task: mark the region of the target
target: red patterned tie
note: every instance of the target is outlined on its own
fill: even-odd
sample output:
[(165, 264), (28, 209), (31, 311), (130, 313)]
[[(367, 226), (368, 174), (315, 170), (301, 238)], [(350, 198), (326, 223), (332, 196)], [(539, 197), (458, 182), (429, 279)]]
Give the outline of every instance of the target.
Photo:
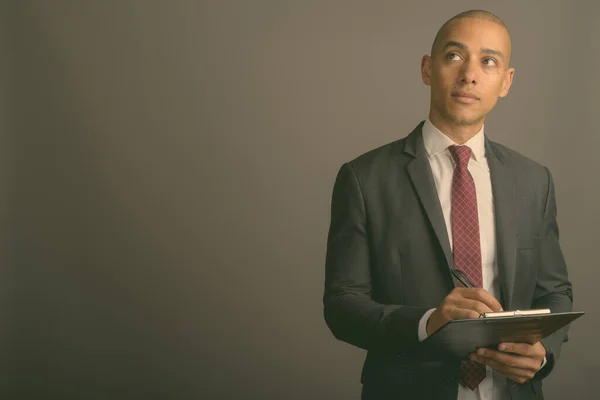
[[(454, 261), (456, 268), (465, 272), (473, 284), (477, 287), (482, 287), (482, 268), (480, 239), (477, 202), (475, 185), (467, 167), (471, 154), (471, 149), (467, 146), (450, 146), (449, 150), (456, 164), (453, 177), (452, 190), (452, 200), (451, 213)], [(461, 370), (460, 383), (473, 391), (485, 377), (486, 373), (485, 365), (473, 362), (465, 359), (461, 364)]]

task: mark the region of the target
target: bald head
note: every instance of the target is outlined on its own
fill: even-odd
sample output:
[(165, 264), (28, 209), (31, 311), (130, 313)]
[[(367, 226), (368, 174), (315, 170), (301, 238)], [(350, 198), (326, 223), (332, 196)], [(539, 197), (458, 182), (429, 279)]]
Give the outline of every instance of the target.
[(439, 46), (443, 44), (454, 24), (462, 19), (469, 18), (479, 19), (489, 21), (499, 25), (504, 29), (508, 37), (508, 54), (505, 56), (507, 61), (506, 65), (508, 68), (511, 54), (511, 38), (508, 29), (501, 19), (492, 13), (484, 10), (470, 10), (468, 11), (462, 12), (454, 16), (444, 23), (437, 33), (431, 49), (431, 55), (433, 58)]

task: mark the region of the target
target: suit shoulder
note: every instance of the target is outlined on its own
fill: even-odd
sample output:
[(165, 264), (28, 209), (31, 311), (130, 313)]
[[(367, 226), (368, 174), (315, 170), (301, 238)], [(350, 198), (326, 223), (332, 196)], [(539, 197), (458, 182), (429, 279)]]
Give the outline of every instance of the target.
[(398, 151), (398, 149), (402, 149), (407, 138), (402, 138), (380, 146), (365, 152), (347, 162), (355, 171), (360, 171), (365, 172), (374, 168), (385, 165), (388, 163), (393, 153)]
[(552, 176), (550, 170), (545, 166), (516, 151), (498, 143), (492, 142), (495, 151), (503, 158), (505, 165), (508, 165), (512, 171), (513, 176), (518, 189), (524, 193), (529, 193), (532, 191), (537, 194), (533, 195), (543, 200), (552, 186)]
[(547, 174), (547, 167), (537, 162), (517, 151), (506, 146), (496, 142), (490, 141), (493, 145), (494, 148), (510, 165), (519, 170), (525, 170), (530, 172)]

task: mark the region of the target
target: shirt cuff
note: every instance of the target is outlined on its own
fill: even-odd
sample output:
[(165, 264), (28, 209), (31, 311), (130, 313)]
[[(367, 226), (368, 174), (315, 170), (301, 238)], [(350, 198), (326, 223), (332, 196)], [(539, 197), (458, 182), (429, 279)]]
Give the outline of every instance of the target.
[[(420, 343), (428, 337), (427, 332), (427, 328), (426, 330), (428, 320), (430, 316), (436, 309), (434, 308), (429, 310), (422, 316), (422, 317), (419, 322), (418, 331), (418, 339)], [(544, 363), (545, 365), (545, 361), (544, 359)]]
[(546, 356), (545, 356), (542, 363), (540, 367), (540, 370), (546, 365), (547, 361), (547, 360)]

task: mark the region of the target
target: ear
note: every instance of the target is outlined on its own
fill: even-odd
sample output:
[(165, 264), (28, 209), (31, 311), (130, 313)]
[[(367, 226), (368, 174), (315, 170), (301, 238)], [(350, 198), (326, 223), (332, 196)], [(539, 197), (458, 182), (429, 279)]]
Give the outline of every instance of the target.
[(510, 68), (505, 72), (505, 76), (503, 81), (503, 85), (499, 95), (499, 97), (506, 97), (512, 84), (514, 74), (515, 70), (514, 68)]
[(421, 65), (422, 79), (424, 84), (428, 86), (431, 86), (432, 62), (433, 62), (431, 57), (427, 55), (426, 55), (422, 57)]

